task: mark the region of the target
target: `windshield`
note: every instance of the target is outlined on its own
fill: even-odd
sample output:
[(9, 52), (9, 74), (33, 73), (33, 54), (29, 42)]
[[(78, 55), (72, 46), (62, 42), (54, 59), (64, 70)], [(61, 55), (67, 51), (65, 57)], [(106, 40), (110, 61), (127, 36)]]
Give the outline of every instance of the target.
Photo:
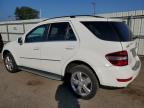
[(126, 24), (122, 22), (98, 22), (94, 21), (96, 22), (80, 22), (84, 25), (91, 31), (94, 35), (103, 40), (110, 41), (123, 41), (121, 42), (131, 41), (132, 39), (132, 32), (131, 32)]

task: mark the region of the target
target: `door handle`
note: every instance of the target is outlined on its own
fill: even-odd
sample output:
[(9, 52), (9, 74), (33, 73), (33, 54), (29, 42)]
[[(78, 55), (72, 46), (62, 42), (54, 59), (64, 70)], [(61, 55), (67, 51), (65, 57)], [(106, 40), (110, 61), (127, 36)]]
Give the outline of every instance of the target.
[(68, 46), (64, 49), (69, 50), (71, 50), (75, 48), (74, 46)]
[(39, 48), (35, 48), (32, 50), (39, 50)]

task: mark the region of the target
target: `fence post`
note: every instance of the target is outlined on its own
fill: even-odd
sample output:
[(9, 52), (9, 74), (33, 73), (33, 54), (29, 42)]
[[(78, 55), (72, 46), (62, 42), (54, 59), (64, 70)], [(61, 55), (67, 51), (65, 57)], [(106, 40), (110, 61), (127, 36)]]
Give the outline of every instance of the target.
[(9, 32), (8, 27), (8, 23), (6, 26), (7, 31), (8, 41), (9, 43), (10, 41)]

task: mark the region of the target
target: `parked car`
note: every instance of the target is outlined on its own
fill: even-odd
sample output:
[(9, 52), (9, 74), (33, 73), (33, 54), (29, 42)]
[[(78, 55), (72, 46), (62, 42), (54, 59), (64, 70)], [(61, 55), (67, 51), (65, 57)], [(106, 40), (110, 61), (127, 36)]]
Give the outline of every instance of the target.
[(22, 70), (30, 71), (34, 73), (54, 79), (60, 80), (64, 80), (71, 88), (76, 95), (84, 99), (88, 99), (92, 98), (95, 94), (100, 85), (115, 87), (125, 87), (134, 80), (140, 71), (141, 63), (137, 55), (136, 51), (137, 49), (135, 40), (132, 40), (132, 34), (128, 27), (121, 20), (113, 19), (109, 19), (101, 17), (95, 16), (72, 16), (68, 17), (64, 17), (49, 19), (39, 23), (16, 41), (6, 44), (3, 50), (2, 55), (6, 69), (12, 73)]
[(4, 45), (3, 40), (1, 34), (0, 35), (0, 53), (1, 53)]

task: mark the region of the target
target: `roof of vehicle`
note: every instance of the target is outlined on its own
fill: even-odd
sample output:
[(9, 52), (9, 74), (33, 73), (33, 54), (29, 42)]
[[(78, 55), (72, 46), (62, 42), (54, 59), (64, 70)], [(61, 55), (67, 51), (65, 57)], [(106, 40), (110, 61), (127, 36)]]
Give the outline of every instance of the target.
[(122, 21), (120, 19), (112, 18), (108, 18), (100, 16), (86, 15), (75, 15), (71, 16), (68, 16), (56, 17), (43, 20), (42, 22), (46, 22), (57, 21), (69, 21), (73, 20), (82, 21)]

